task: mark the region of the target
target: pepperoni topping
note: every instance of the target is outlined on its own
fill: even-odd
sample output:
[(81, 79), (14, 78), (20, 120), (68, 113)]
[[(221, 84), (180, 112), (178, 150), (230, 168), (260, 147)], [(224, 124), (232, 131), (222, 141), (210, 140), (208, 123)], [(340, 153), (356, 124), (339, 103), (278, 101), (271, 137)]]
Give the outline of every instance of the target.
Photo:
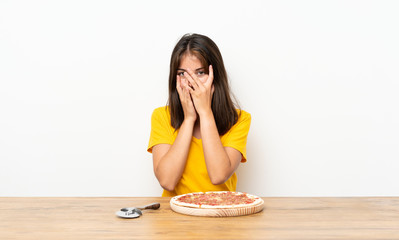
[(179, 200), (178, 201), (191, 204), (202, 205), (218, 206), (223, 205), (233, 205), (248, 204), (252, 203), (256, 201), (256, 199), (249, 197), (246, 193), (226, 192), (214, 193), (216, 192), (211, 192), (207, 193), (196, 193), (184, 195), (176, 199)]

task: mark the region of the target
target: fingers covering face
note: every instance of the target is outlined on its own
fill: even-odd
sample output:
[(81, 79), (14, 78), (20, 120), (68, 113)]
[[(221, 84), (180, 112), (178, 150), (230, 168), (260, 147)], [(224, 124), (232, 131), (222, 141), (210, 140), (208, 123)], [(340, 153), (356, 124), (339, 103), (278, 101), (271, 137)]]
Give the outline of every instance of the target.
[(199, 88), (200, 84), (201, 84), (199, 80), (195, 74), (189, 69), (186, 71), (188, 72), (184, 72), (185, 79), (189, 82), (194, 90)]
[(176, 88), (179, 94), (180, 94), (187, 92), (191, 89), (189, 85), (188, 86), (188, 82), (187, 79), (183, 78), (179, 75), (177, 75), (176, 78)]
[(212, 88), (213, 84), (214, 77), (213, 66), (209, 64), (209, 73), (203, 77), (206, 77), (205, 81), (195, 74), (191, 69), (187, 69), (187, 71), (183, 72), (182, 71), (183, 75), (178, 74), (176, 80), (177, 78), (177, 82), (176, 86), (181, 88), (181, 90), (186, 89), (190, 92), (194, 91), (198, 89), (208, 89)]
[(209, 65), (209, 75), (207, 80), (207, 84), (212, 85), (214, 77), (213, 68), (213, 66), (211, 65)]

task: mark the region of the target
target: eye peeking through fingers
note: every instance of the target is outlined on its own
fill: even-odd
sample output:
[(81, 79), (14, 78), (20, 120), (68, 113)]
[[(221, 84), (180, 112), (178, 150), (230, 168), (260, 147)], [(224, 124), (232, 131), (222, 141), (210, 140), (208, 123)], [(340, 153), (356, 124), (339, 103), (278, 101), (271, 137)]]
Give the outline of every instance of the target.
[(180, 75), (178, 76), (182, 77), (184, 76), (184, 72), (182, 71), (180, 72), (178, 72), (177, 75)]

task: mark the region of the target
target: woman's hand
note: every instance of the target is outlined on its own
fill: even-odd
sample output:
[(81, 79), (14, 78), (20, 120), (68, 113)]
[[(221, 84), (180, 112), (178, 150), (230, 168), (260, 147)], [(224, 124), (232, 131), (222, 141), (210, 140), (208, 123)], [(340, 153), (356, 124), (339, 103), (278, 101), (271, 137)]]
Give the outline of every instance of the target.
[(213, 79), (214, 78), (212, 64), (209, 67), (209, 75), (204, 76), (205, 80), (199, 78), (191, 69), (187, 69), (187, 72), (184, 72), (184, 75), (192, 87), (188, 88), (190, 94), (196, 110), (200, 117), (205, 114), (208, 114), (212, 112), (211, 106), (213, 93), (214, 92)]
[(188, 82), (186, 79), (182, 79), (179, 74), (178, 76), (177, 74), (176, 81), (176, 86), (179, 96), (181, 104), (183, 109), (184, 115), (184, 120), (190, 120), (194, 122), (195, 122), (197, 117), (197, 113), (193, 104), (193, 102), (191, 98), (189, 90), (191, 88), (188, 86)]

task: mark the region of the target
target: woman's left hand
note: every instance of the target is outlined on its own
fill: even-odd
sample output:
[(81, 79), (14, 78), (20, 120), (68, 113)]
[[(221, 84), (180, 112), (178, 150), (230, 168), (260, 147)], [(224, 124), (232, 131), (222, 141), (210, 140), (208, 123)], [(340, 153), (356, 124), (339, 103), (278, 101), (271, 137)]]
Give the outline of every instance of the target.
[(184, 75), (191, 85), (191, 87), (189, 90), (196, 110), (200, 117), (205, 114), (211, 113), (212, 111), (211, 106), (214, 89), (213, 82), (214, 77), (213, 72), (213, 68), (211, 64), (209, 67), (209, 73), (206, 77), (206, 74), (203, 79), (199, 79), (197, 75), (189, 68), (186, 73), (185, 71)]

